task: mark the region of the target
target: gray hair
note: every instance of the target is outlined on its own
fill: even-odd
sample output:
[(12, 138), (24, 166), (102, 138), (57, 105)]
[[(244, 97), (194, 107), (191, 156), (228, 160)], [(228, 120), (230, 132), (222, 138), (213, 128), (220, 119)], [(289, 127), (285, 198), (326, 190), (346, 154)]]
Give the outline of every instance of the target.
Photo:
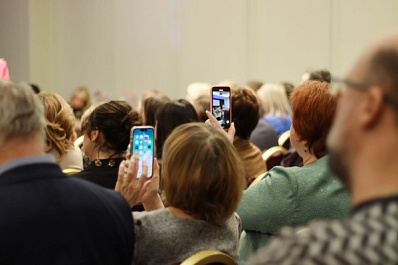
[(0, 80), (0, 145), (2, 145), (9, 139), (14, 136), (21, 137), (32, 137), (32, 133), (41, 137), (44, 143), (45, 135), (45, 128), (46, 124), (43, 105), (37, 96), (33, 93), (31, 88), (28, 84), (20, 82), (15, 82), (7, 80)]

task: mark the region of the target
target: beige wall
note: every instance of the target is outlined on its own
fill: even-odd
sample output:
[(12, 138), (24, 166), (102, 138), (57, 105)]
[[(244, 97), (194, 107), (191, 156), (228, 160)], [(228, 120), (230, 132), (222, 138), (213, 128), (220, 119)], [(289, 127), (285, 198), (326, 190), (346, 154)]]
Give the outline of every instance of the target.
[(185, 97), (185, 89), (190, 82), (203, 81), (215, 84), (224, 79), (234, 79), (242, 84), (252, 79), (267, 81), (288, 81), (298, 84), (302, 74), (306, 69), (329, 68), (336, 76), (344, 76), (360, 52), (374, 39), (390, 30), (398, 30), (398, 0), (299, 0), (125, 0), (0, 0), (0, 56), (8, 59), (11, 75), (40, 84), (46, 91), (56, 91), (68, 99), (76, 86), (87, 85), (92, 92), (102, 90), (108, 98), (118, 99), (122, 98), (134, 102), (145, 89), (161, 89), (173, 98)]

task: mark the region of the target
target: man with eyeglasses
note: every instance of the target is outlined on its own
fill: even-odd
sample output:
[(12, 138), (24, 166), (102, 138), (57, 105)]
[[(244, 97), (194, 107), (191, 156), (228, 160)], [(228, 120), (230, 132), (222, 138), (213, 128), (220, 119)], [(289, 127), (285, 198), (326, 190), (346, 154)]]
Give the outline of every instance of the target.
[(361, 57), (346, 79), (332, 81), (331, 90), (339, 99), (335, 120), (328, 139), (328, 145), (330, 153), (330, 167), (350, 190), (354, 207), (351, 217), (345, 221), (319, 221), (311, 223), (305, 231), (297, 233), (294, 228), (287, 228), (281, 231), (281, 236), (272, 241), (269, 245), (259, 251), (247, 264), (398, 264), (398, 100), (398, 34), (384, 39)]

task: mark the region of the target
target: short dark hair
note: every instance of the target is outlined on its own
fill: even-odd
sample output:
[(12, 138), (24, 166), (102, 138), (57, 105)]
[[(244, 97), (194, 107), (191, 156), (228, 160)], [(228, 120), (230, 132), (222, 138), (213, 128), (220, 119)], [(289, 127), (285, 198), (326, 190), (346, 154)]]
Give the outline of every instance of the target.
[(174, 100), (175, 101), (165, 103), (157, 110), (156, 115), (157, 126), (156, 135), (156, 150), (157, 158), (161, 160), (162, 154), (163, 146), (167, 138), (175, 128), (182, 124), (193, 122), (198, 122), (198, 117), (196, 112), (194, 108), (191, 103), (184, 99)]
[(331, 75), (329, 71), (327, 70), (318, 70), (310, 72), (309, 80), (325, 82), (330, 83), (331, 81)]
[(112, 150), (120, 154), (125, 152), (129, 143), (130, 137), (130, 131), (132, 127), (142, 125), (141, 117), (139, 115), (136, 111), (132, 110), (131, 106), (125, 101), (111, 101), (100, 105), (94, 109), (88, 119), (87, 128), (83, 128), (85, 133), (89, 134), (93, 130), (98, 130), (102, 132), (104, 137), (105, 143), (100, 147)]
[(236, 89), (232, 89), (231, 95), (232, 97), (232, 120), (235, 124), (236, 131), (235, 135), (243, 139), (249, 139), (252, 131), (254, 130), (257, 125), (259, 118), (259, 104), (256, 96), (252, 90), (244, 87), (241, 87)]

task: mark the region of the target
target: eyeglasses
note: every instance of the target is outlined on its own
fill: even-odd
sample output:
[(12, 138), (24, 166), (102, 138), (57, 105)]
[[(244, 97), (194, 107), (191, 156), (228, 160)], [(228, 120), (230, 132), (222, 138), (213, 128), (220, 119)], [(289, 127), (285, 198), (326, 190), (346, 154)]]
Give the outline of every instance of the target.
[[(347, 89), (349, 87), (364, 91), (366, 91), (372, 86), (369, 84), (360, 83), (349, 81), (351, 80), (343, 79), (333, 78), (331, 84), (330, 82), (329, 91), (332, 95), (334, 95), (345, 92)], [(394, 99), (387, 95), (384, 95), (384, 99), (385, 103), (386, 103), (393, 106), (398, 106), (398, 102)]]

